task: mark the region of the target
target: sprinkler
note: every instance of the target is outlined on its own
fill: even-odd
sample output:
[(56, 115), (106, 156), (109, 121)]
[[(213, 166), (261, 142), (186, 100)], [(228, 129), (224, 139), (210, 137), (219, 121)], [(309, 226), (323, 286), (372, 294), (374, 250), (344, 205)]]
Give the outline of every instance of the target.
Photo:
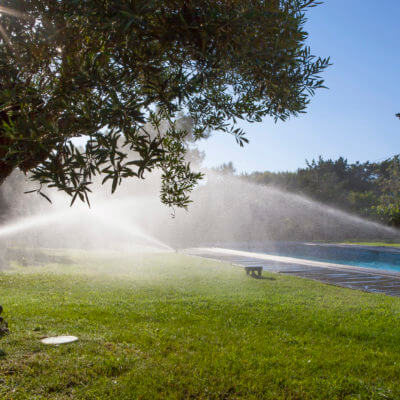
[(45, 344), (52, 345), (57, 345), (71, 343), (76, 341), (79, 339), (75, 336), (56, 336), (54, 337), (48, 337), (41, 339), (41, 342)]

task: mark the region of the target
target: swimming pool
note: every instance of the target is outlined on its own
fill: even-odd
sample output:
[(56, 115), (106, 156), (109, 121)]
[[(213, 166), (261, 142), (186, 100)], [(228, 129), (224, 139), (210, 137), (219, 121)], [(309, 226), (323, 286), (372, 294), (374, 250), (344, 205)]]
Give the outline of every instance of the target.
[(382, 270), (395, 271), (400, 272), (400, 250), (382, 248), (368, 248), (364, 246), (355, 246), (328, 244), (316, 244), (292, 242), (270, 242), (252, 247), (246, 246), (247, 247), (240, 246), (240, 250), (246, 250), (255, 252), (294, 258), (324, 262)]

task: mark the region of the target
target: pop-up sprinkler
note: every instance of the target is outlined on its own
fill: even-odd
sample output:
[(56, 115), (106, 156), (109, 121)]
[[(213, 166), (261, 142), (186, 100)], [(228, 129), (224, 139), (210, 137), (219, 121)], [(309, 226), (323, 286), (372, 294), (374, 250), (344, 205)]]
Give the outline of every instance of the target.
[(71, 343), (76, 341), (79, 339), (75, 336), (56, 336), (54, 337), (49, 337), (41, 339), (41, 342), (45, 344), (53, 345), (57, 345)]

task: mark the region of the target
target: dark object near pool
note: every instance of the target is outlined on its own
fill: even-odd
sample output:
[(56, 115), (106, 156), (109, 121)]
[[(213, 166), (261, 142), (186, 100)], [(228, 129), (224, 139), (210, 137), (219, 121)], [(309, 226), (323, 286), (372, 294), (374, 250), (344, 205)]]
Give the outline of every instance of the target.
[(262, 274), (263, 267), (261, 266), (246, 266), (244, 267), (247, 275), (251, 274), (251, 276), (257, 278), (261, 278)]
[[(5, 335), (9, 333), (8, 325), (6, 321), (1, 317), (0, 318), (0, 337)], [(3, 312), (3, 308), (0, 304), (0, 315)]]

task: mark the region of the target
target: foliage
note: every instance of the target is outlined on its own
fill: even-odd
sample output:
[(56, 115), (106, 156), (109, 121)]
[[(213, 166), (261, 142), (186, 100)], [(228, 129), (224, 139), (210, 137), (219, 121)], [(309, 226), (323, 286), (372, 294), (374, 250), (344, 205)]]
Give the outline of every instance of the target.
[[(256, 123), (266, 116), (284, 120), (305, 111), (310, 97), (324, 82), (318, 75), (329, 65), (329, 59), (314, 58), (306, 45), (307, 35), (303, 28), (307, 9), (318, 4), (316, 0), (223, 1), (143, 0), (128, 1), (110, 0), (4, 0), (1, 5), (0, 36), (0, 183), (16, 168), (31, 173), (32, 179), (42, 186), (47, 185), (63, 190), (71, 196), (88, 202), (93, 176), (104, 175), (104, 181), (111, 181), (112, 191), (126, 178), (144, 178), (145, 174), (157, 168), (163, 171), (161, 198), (164, 203), (184, 207), (189, 203), (188, 194), (202, 175), (191, 171), (182, 142), (188, 132), (177, 123), (179, 113), (184, 112), (192, 120), (193, 135), (196, 140), (207, 136), (211, 130), (232, 134), (241, 146), (247, 142), (243, 131), (235, 126), (237, 119)], [(75, 138), (83, 138), (87, 141), (83, 151), (76, 145)], [(167, 123), (166, 129), (160, 129), (161, 120)]]
[(335, 160), (325, 160), (321, 157), (316, 161), (306, 162), (308, 167), (300, 169), (296, 172), (282, 172), (278, 173), (264, 172), (256, 172), (245, 176), (245, 178), (258, 183), (276, 186), (289, 191), (305, 195), (315, 200), (368, 217), (376, 219), (384, 223), (395, 226), (400, 226), (400, 159), (398, 155), (390, 159), (375, 163), (366, 162), (362, 163), (357, 162), (352, 164), (342, 157)]
[(400, 226), (400, 160), (398, 154), (389, 162), (384, 170), (384, 173), (379, 177), (379, 181), (381, 192), (382, 193), (377, 203), (373, 208), (377, 216), (383, 221), (396, 226)]
[(227, 162), (229, 163), (224, 163), (221, 165), (213, 169), (214, 171), (220, 175), (224, 176), (229, 175), (233, 175), (237, 172), (236, 171), (232, 162)]

